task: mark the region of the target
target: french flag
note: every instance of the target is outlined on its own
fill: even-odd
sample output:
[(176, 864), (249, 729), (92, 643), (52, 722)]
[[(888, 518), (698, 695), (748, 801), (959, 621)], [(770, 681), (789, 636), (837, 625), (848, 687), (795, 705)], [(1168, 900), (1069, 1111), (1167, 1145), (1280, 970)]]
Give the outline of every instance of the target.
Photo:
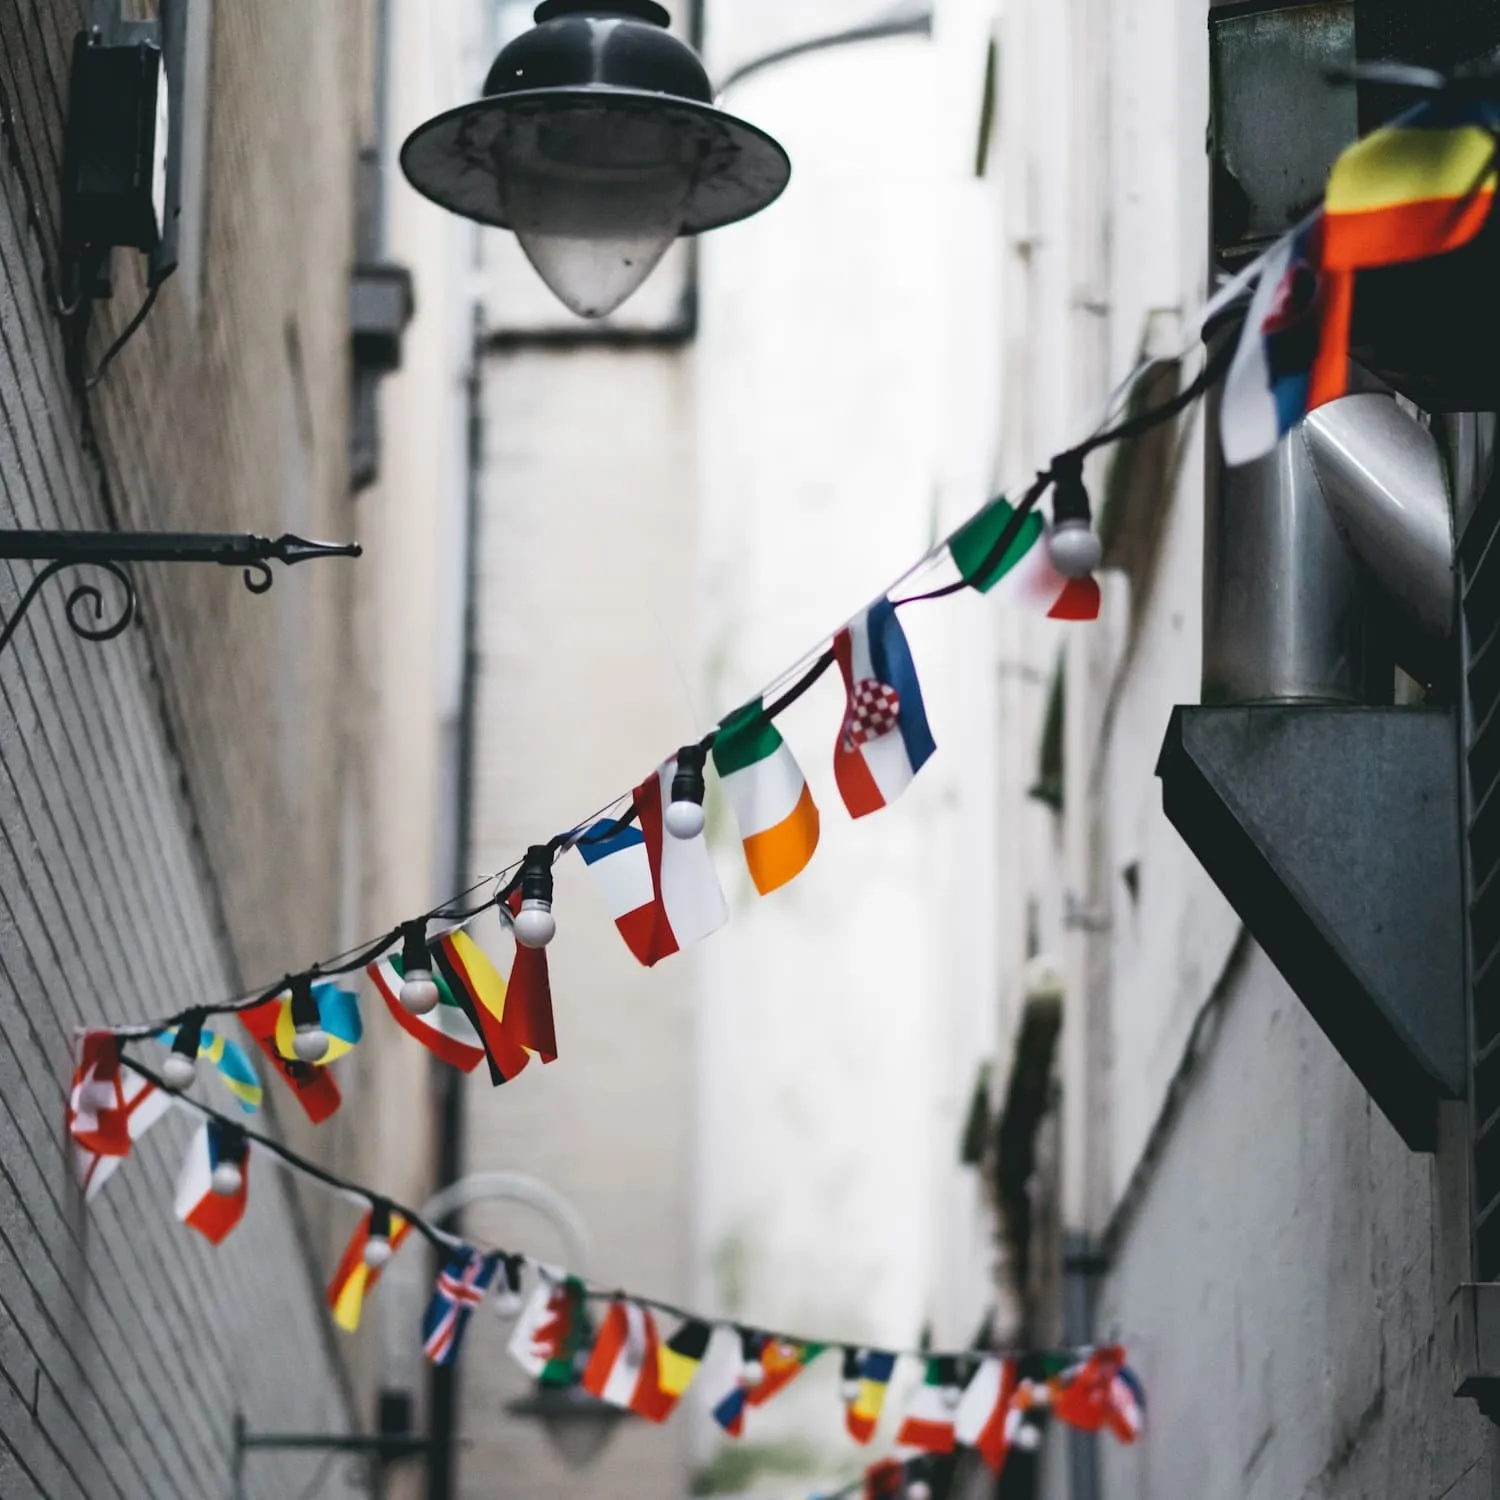
[(935, 751), (914, 663), (894, 605), (887, 598), (881, 600), (837, 635), (833, 647), (846, 689), (846, 710), (834, 756), (835, 779), (852, 818), (868, 816), (897, 800)]
[(217, 1246), (224, 1242), (241, 1221), (248, 1202), (249, 1155), (242, 1159), (240, 1188), (233, 1194), (219, 1194), (213, 1187), (213, 1172), (220, 1162), (219, 1131), (212, 1122), (204, 1122), (194, 1135), (178, 1182), (175, 1204), (176, 1217)]
[(685, 841), (664, 833), (663, 815), (677, 767), (674, 756), (634, 791), (638, 825), (617, 830), (611, 821), (596, 823), (579, 838), (577, 848), (593, 876), (627, 946), (641, 964), (648, 967), (712, 934), (728, 921), (728, 908), (703, 834)]

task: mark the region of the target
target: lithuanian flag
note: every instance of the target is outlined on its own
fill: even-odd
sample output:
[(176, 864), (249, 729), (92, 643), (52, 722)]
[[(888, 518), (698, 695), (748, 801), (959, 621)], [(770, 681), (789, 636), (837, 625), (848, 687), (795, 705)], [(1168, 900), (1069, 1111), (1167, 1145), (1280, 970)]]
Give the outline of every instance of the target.
[(763, 896), (790, 882), (808, 865), (819, 843), (820, 817), (800, 767), (774, 724), (765, 718), (763, 701), (758, 699), (728, 717), (718, 731), (713, 750), (714, 763), (740, 828), (746, 860), (756, 888)]
[(1476, 100), (1437, 99), (1425, 101), (1344, 151), (1332, 169), (1325, 199), (1324, 266), (1331, 271), (1353, 271), (1424, 259), (1460, 249), (1476, 237), (1489, 218), (1497, 187), (1495, 127), (1500, 123), (1500, 104)]

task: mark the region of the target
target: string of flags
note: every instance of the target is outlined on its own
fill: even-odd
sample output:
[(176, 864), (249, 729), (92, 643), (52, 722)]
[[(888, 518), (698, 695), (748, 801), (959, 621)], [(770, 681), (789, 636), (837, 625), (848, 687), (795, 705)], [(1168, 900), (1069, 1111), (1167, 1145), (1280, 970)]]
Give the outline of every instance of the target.
[[(359, 999), (337, 980), (364, 971), (397, 1025), (447, 1063), (470, 1072), (484, 1062), (496, 1086), (559, 1054), (545, 949), (557, 930), (552, 908), (554, 863), (576, 849), (629, 951), (648, 968), (705, 939), (728, 922), (729, 909), (705, 835), (706, 778), (711, 765), (737, 823), (747, 869), (758, 892), (767, 895), (802, 875), (818, 849), (823, 821), (795, 755), (776, 725), (776, 718), (837, 666), (844, 703), (831, 750), (838, 792), (851, 819), (867, 817), (896, 801), (937, 751), (917, 668), (898, 613), (903, 607), (964, 592), (1000, 592), (1054, 619), (1084, 621), (1098, 617), (1097, 548), (1081, 466), (1086, 453), (1174, 417), (1222, 374), (1221, 441), (1227, 462), (1240, 465), (1266, 455), (1308, 411), (1345, 393), (1356, 272), (1448, 253), (1470, 243), (1488, 221), (1496, 191), (1500, 102), (1439, 92), (1348, 149), (1332, 169), (1325, 203), (1209, 302), (1194, 334), (1249, 301), (1240, 338), (1209, 361), (1194, 384), (1159, 408), (1094, 435), (1052, 462), (1018, 501), (994, 499), (762, 694), (727, 715), (705, 739), (668, 757), (632, 791), (494, 876), (495, 893), (464, 911), (462, 896), (349, 953), (255, 995), (192, 1009), (152, 1025), (111, 1028), (129, 1041), (158, 1035), (174, 1049), (163, 1075), (172, 1088), (186, 1088), (201, 1057), (249, 1111), (260, 1103), (263, 1088), (245, 1051), (205, 1024), (214, 1014), (236, 1013), (262, 1055), (315, 1123), (331, 1117), (342, 1098), (328, 1065), (360, 1042)], [(480, 942), (474, 925), (495, 912), (513, 942), (508, 969), (495, 957), (506, 938)], [(1054, 493), (1050, 526), (1034, 508), (1049, 487)], [(1123, 401), (1148, 366), (1141, 367), (1111, 398)]]
[(1057, 1352), (915, 1351), (845, 1346), (709, 1319), (659, 1300), (605, 1289), (524, 1255), (475, 1245), (423, 1221), (417, 1214), (327, 1171), (227, 1116), (173, 1093), (162, 1077), (124, 1056), (119, 1037), (98, 1031), (84, 1037), (69, 1099), (68, 1122), (78, 1180), (92, 1199), (151, 1126), (176, 1106), (197, 1117), (173, 1197), (175, 1217), (218, 1247), (228, 1239), (248, 1211), (252, 1160), (294, 1171), (357, 1204), (360, 1215), (327, 1289), (327, 1303), (336, 1325), (351, 1333), (359, 1328), (363, 1309), (393, 1258), (414, 1234), (438, 1249), (441, 1263), (421, 1325), (423, 1353), (436, 1366), (456, 1363), (472, 1318), (488, 1302), (513, 1324), (508, 1355), (544, 1388), (581, 1388), (600, 1401), (654, 1423), (665, 1423), (701, 1374), (715, 1340), (732, 1340), (737, 1358), (721, 1389), (708, 1392), (714, 1421), (729, 1437), (742, 1437), (753, 1414), (787, 1389), (816, 1359), (837, 1354), (841, 1361), (839, 1392), (847, 1434), (862, 1446), (873, 1442), (901, 1362), (919, 1360), (923, 1376), (901, 1415), (895, 1436), (898, 1455), (945, 1455), (970, 1448), (997, 1474), (1013, 1449), (1036, 1446), (1048, 1418), (1133, 1444), (1145, 1428), (1146, 1396), (1120, 1345)]

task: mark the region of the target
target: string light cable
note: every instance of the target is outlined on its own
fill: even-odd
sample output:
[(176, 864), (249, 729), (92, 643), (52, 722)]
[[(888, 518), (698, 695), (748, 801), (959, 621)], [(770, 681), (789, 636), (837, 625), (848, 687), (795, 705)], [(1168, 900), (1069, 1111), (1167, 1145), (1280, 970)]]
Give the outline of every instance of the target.
[[(125, 1054), (120, 1064), (154, 1087), (164, 1091), (172, 1105), (253, 1147), (272, 1163), (372, 1212), (397, 1216), (441, 1254), (470, 1251), (516, 1265), (528, 1264), (556, 1275), (533, 1257), (486, 1245), (453, 1234), (424, 1219), (417, 1211), (325, 1168), (269, 1136), (253, 1130), (193, 1098), (172, 1091), (157, 1072)], [(662, 1299), (635, 1294), (581, 1277), (574, 1277), (591, 1302), (626, 1301), (679, 1320), (733, 1328), (746, 1339), (773, 1339), (791, 1344), (841, 1347), (839, 1340), (814, 1340), (751, 1326), (740, 1321), (710, 1317)], [(986, 1357), (1000, 1358), (1049, 1353), (1070, 1358), (1076, 1350), (967, 1349), (945, 1353), (922, 1348), (892, 1349), (881, 1349), (899, 1358), (964, 1362)]]
[[(419, 924), (464, 925), (495, 909), (502, 913), (523, 883), (528, 862), (524, 858), (478, 880), (458, 894), (378, 936), (277, 981), (216, 1002), (196, 1003), (158, 1020), (76, 1030), (108, 1030), (123, 1040), (145, 1040), (199, 1018), (244, 1013), (282, 997), (299, 985), (358, 973), (402, 942), (405, 932)], [(998, 566), (1015, 544), (1034, 510), (1050, 489), (1070, 498), (1075, 506), (1088, 504), (1082, 489), (1082, 464), (1090, 454), (1109, 445), (1133, 440), (1174, 419), (1222, 378), (1232, 360), (1234, 341), (1228, 338), (1204, 362), (1194, 381), (1168, 400), (1121, 422), (1112, 420), (1144, 377), (1163, 363), (1161, 358), (1142, 360), (1109, 395), (1092, 433), (1037, 472), (976, 571), (982, 575)], [(832, 633), (777, 676), (758, 695), (764, 706), (753, 722), (768, 725), (806, 695), (835, 663)], [(554, 864), (586, 836), (605, 842), (631, 826), (639, 817), (632, 793), (618, 795), (581, 822), (536, 847)], [(1215, 327), (1244, 314), (1241, 305), (1269, 256), (1263, 255), (1213, 298), (1196, 321), (1192, 337), (1172, 359), (1182, 360), (1199, 344), (1211, 319)], [(893, 598), (927, 572), (945, 553), (952, 536), (936, 543), (868, 605), (889, 597), (897, 609), (948, 597), (969, 587), (961, 581), (922, 592)], [(720, 731), (717, 726), (687, 750), (706, 758), (715, 746)], [(492, 890), (482, 901), (471, 901), (486, 886)], [(613, 815), (613, 820), (595, 834), (599, 821)]]

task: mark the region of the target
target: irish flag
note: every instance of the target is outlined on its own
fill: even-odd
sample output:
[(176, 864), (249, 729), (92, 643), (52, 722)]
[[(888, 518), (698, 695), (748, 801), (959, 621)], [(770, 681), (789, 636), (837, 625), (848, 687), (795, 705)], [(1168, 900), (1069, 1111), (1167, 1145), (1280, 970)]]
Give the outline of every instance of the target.
[(740, 828), (747, 865), (757, 889), (764, 896), (793, 880), (810, 862), (819, 840), (819, 815), (800, 767), (774, 724), (763, 718), (764, 702), (757, 699), (722, 722), (713, 747), (713, 761)]
[(577, 847), (628, 947), (642, 965), (649, 967), (711, 935), (728, 921), (728, 910), (704, 836), (683, 840), (664, 833), (663, 813), (677, 768), (674, 756), (633, 792), (639, 827), (617, 828), (609, 820), (597, 823), (578, 838)]
[(947, 544), (948, 557), (962, 581), (979, 593), (987, 593), (1003, 584), (1002, 593), (1022, 607), (1052, 619), (1071, 621), (1092, 621), (1099, 617), (1101, 602), (1100, 587), (1093, 578), (1066, 579), (1052, 567), (1043, 516), (1034, 511), (1027, 516), (1003, 553), (996, 550), (1012, 521), (1016, 510), (1006, 499), (998, 497), (951, 536)]
[(440, 996), (440, 1004), (426, 1016), (414, 1016), (400, 1004), (399, 995), (404, 979), (401, 954), (395, 951), (368, 965), (367, 973), (390, 1013), (400, 1027), (446, 1063), (470, 1073), (486, 1058), (484, 1045), (477, 1031), (439, 972), (432, 973)]

